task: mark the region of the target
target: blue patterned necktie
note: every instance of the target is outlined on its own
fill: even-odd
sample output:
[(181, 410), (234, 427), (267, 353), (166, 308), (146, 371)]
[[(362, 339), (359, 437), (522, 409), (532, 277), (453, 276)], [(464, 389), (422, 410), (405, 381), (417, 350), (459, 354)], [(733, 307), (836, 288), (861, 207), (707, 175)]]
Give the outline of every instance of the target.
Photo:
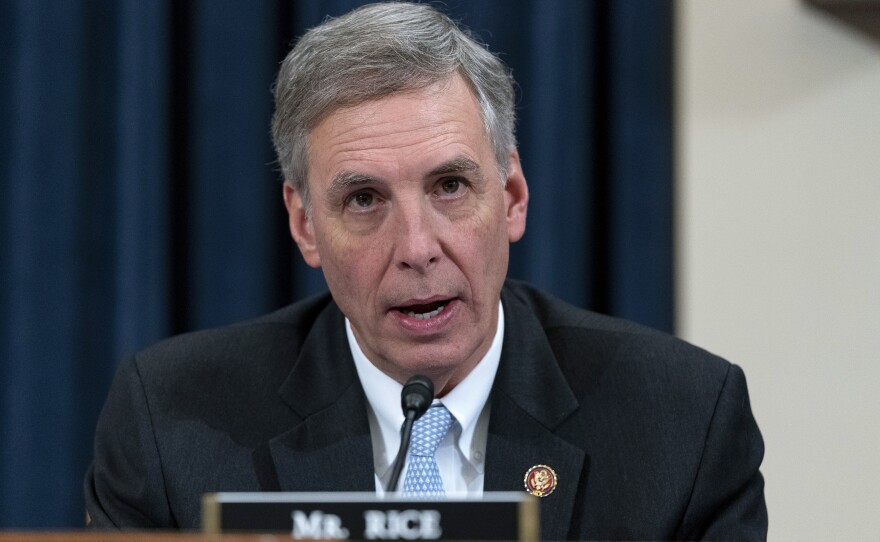
[(439, 404), (432, 407), (414, 423), (409, 452), (409, 465), (403, 486), (403, 492), (404, 496), (425, 497), (442, 497), (446, 495), (435, 457), (436, 448), (447, 432), (453, 420), (451, 415), (444, 405)]

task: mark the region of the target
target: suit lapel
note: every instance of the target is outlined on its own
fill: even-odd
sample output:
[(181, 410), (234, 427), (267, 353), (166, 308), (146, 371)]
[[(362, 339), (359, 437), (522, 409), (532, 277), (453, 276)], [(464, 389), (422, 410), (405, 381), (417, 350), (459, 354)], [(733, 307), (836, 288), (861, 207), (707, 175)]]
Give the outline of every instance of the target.
[(506, 326), (501, 361), (493, 389), (486, 459), (485, 491), (524, 491), (524, 475), (533, 466), (540, 464), (549, 466), (557, 473), (558, 485), (553, 493), (540, 499), (542, 539), (566, 539), (569, 532), (573, 508), (584, 469), (585, 451), (555, 434), (554, 430), (578, 407), (578, 403), (560, 370), (542, 327), (532, 311), (524, 302), (505, 289), (503, 296)]
[(305, 341), (297, 362), (279, 391), (279, 395), (301, 419), (300, 423), (270, 441), (269, 448), (278, 475), (280, 490), (287, 491), (375, 491), (372, 445), (366, 411), (366, 400), (353, 363), (344, 330), (344, 317), (332, 303), (319, 316)]

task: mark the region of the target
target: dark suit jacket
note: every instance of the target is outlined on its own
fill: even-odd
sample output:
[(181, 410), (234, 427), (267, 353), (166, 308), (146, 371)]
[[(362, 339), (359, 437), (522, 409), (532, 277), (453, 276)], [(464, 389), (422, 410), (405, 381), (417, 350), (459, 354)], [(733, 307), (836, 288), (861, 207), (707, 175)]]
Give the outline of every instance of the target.
[[(506, 327), (501, 361), (492, 391), (484, 490), (489, 491), (522, 491), (525, 472), (536, 463), (551, 466), (558, 474), (558, 489), (540, 501), (543, 539), (756, 539), (766, 537), (767, 518), (760, 467), (764, 445), (751, 412), (743, 373), (739, 368), (675, 338), (634, 324), (580, 310), (511, 280), (502, 291)], [(202, 493), (220, 491), (374, 491), (374, 473), (366, 402), (345, 337), (343, 316), (328, 295), (301, 302), (257, 320), (227, 328), (194, 333), (164, 341), (121, 364), (97, 426), (94, 462), (85, 479), (86, 506), (95, 527), (198, 529)]]

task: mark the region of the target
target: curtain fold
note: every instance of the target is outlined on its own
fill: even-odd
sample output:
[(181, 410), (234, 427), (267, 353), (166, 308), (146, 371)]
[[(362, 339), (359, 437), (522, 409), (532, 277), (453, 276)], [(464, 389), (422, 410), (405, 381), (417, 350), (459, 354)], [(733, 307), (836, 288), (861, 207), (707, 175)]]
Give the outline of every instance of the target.
[[(281, 2), (140, 1), (63, 2), (12, 0), (0, 4), (0, 124), (5, 138), (0, 157), (0, 528), (68, 528), (83, 525), (82, 477), (89, 461), (95, 423), (117, 363), (124, 357), (168, 335), (249, 318), (326, 288), (319, 271), (306, 268), (289, 236), (270, 139), (271, 87), (277, 67), (295, 37), (310, 27), (363, 3), (352, 0)], [(512, 249), (510, 275), (532, 282), (574, 304), (672, 330), (672, 15), (669, 3), (565, 0), (451, 0), (443, 7), (503, 57), (518, 81), (518, 141), (531, 196), (526, 237)]]

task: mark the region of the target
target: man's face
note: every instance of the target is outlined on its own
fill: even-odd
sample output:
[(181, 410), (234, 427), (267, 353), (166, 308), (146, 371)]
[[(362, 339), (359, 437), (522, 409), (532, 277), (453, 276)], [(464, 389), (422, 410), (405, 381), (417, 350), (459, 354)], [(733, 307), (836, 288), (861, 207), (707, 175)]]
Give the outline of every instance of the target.
[(349, 319), (360, 348), (378, 368), (401, 383), (417, 372), (433, 378), (440, 396), (460, 382), (488, 351), (497, 326), (499, 294), (507, 271), (509, 246), (524, 233), (528, 193), (516, 150), (510, 156), (506, 187), (502, 185), (492, 148), (485, 133), (478, 105), (466, 83), (457, 75), (419, 91), (399, 93), (333, 112), (310, 132), (309, 185), (312, 196), (312, 217), (307, 217), (298, 194), (285, 182), (285, 200), (290, 216), (290, 229), (308, 265), (321, 267), (335, 301)]

